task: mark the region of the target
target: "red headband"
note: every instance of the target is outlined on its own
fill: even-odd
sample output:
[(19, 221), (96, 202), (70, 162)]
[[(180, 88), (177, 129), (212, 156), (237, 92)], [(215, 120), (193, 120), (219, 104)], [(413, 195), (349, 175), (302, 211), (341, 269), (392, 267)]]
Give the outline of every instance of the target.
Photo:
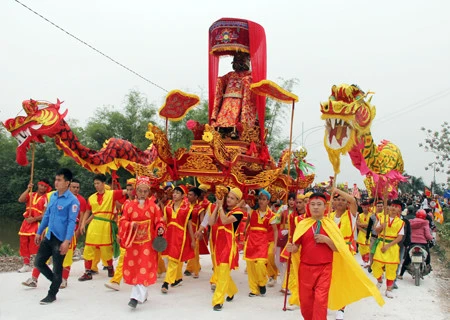
[(326, 199), (322, 198), (324, 197), (317, 196), (313, 196), (315, 197), (309, 198), (309, 201), (313, 200), (318, 199), (322, 201), (326, 204), (327, 203)]
[(138, 176), (136, 180), (136, 188), (142, 185), (148, 186), (150, 189), (151, 183), (151, 181), (149, 177), (145, 176)]
[(52, 187), (50, 185), (43, 181), (39, 181), (38, 184), (39, 186), (39, 184), (45, 186), (47, 189), (46, 193), (47, 191), (47, 193), (51, 191), (52, 189)]

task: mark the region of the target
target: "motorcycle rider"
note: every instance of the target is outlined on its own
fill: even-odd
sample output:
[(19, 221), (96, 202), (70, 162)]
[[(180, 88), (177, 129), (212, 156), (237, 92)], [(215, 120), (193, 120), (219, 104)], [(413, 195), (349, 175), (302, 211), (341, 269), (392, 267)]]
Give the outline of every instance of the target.
[(410, 220), (411, 232), (411, 243), (409, 247), (406, 251), (405, 260), (402, 266), (400, 274), (397, 278), (402, 279), (404, 273), (411, 262), (411, 259), (408, 253), (413, 246), (418, 244), (423, 246), (426, 250), (428, 254), (426, 260), (427, 269), (431, 271), (430, 260), (430, 253), (429, 249), (428, 242), (433, 240), (430, 230), (429, 224), (427, 220), (427, 215), (424, 209), (419, 209), (416, 214), (416, 218)]

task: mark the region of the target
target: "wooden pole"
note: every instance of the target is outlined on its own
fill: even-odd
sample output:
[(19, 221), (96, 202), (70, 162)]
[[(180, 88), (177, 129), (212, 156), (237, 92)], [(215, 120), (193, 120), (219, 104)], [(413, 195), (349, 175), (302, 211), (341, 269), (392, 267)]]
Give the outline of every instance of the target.
[(291, 260), (292, 253), (289, 253), (288, 263), (287, 267), (286, 276), (286, 286), (284, 294), (284, 300), (283, 309), (281, 310), (286, 311), (287, 309), (286, 307), (287, 303), (287, 299), (289, 287), (289, 279), (291, 264)]
[[(292, 104), (291, 118), (290, 129), (289, 148), (288, 171), (287, 174), (289, 177), (290, 175), (291, 158), (292, 152), (292, 140), (293, 130), (294, 112), (295, 106), (295, 102), (293, 99)], [(286, 200), (288, 199), (289, 191), (289, 186), (287, 186), (286, 199)]]
[[(292, 144), (293, 126), (294, 116), (295, 106), (295, 102), (296, 101), (292, 100), (292, 106), (291, 117), (290, 130), (289, 147), (289, 151), (288, 170), (287, 175), (290, 176), (291, 157), (292, 151)], [(291, 263), (291, 259), (292, 253), (289, 254), (287, 269), (286, 272), (287, 273), (286, 278), (286, 286), (284, 296), (284, 300), (283, 311), (286, 311), (287, 298), (289, 287), (289, 279)], [(286, 199), (286, 203), (288, 203), (289, 193), (289, 186), (287, 186)], [(296, 184), (297, 188), (298, 184)], [(289, 206), (288, 209), (286, 210), (289, 210)]]
[(386, 233), (386, 228), (388, 221), (389, 217), (388, 216), (387, 210), (388, 194), (387, 195), (388, 187), (388, 180), (386, 180), (386, 183), (383, 194), (384, 213), (384, 219), (383, 236), (382, 234), (383, 240), (383, 246), (385, 245)]
[[(332, 193), (333, 190), (336, 186), (337, 173), (335, 171), (334, 176), (331, 188), (331, 193)], [(331, 213), (332, 205), (333, 194), (331, 194), (330, 195), (330, 199), (328, 209), (328, 214), (330, 214)]]
[[(36, 143), (32, 142), (32, 156), (31, 165), (30, 182), (28, 183), (32, 184), (33, 182), (34, 176), (34, 172), (35, 154), (35, 144)], [(31, 217), (32, 203), (31, 195), (33, 191), (33, 188), (32, 188), (30, 189), (29, 190), (29, 195), (30, 195), (29, 199), (30, 203), (29, 206), (28, 217)]]
[(165, 118), (165, 133), (167, 137), (168, 134), (168, 118)]

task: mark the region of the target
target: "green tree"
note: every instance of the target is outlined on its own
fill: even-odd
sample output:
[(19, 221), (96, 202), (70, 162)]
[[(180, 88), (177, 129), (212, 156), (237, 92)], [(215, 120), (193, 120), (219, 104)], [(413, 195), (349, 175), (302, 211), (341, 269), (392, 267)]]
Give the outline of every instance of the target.
[[(267, 99), (266, 106), (265, 126), (267, 131), (267, 136), (266, 140), (271, 156), (277, 161), (281, 155), (282, 151), (289, 147), (289, 135), (283, 134), (283, 130), (286, 128), (286, 124), (290, 127), (290, 120), (291, 105), (270, 99)], [(282, 88), (288, 91), (292, 92), (294, 87), (300, 82), (297, 78), (286, 80), (280, 78)]]
[(173, 152), (181, 147), (189, 148), (194, 137), (192, 131), (187, 128), (186, 124), (188, 120), (194, 120), (202, 124), (208, 123), (208, 103), (204, 100), (201, 104), (190, 110), (182, 120), (178, 121), (169, 121), (168, 138)]
[(105, 141), (112, 137), (128, 140), (139, 148), (144, 150), (148, 147), (149, 141), (145, 138), (148, 122), (156, 122), (156, 107), (150, 105), (145, 97), (140, 92), (132, 90), (125, 98), (126, 102), (124, 110), (117, 110), (113, 107), (100, 107), (96, 109), (94, 117), (88, 122), (84, 131), (87, 146), (96, 149), (100, 149)]
[(407, 173), (403, 174), (410, 177), (409, 178), (407, 182), (403, 182), (399, 184), (399, 188), (402, 193), (416, 193), (423, 192), (425, 187), (425, 183), (423, 181), (422, 177), (409, 176)]
[(425, 168), (427, 170), (432, 168), (438, 172), (443, 171), (447, 176), (447, 183), (450, 184), (450, 126), (449, 122), (445, 122), (441, 125), (441, 129), (438, 131), (433, 131), (430, 129), (426, 129), (423, 127), (420, 129), (425, 132), (426, 136), (424, 143), (419, 143), (420, 147), (424, 148), (425, 151), (435, 153), (435, 161), (428, 164)]

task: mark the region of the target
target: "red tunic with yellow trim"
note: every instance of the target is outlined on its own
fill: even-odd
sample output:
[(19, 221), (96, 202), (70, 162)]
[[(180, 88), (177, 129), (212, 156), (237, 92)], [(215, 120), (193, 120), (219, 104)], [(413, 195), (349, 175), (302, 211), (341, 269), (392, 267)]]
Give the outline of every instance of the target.
[[(399, 234), (402, 230), (404, 226), (404, 221), (397, 216), (393, 219), (387, 216), (387, 220), (386, 231), (384, 235), (384, 231), (380, 231), (376, 244), (376, 250), (373, 257), (373, 260), (385, 264), (399, 264), (400, 249), (398, 244), (393, 245), (387, 250), (383, 253), (380, 251), (383, 246), (383, 242), (382, 238), (385, 234), (385, 244), (391, 242), (397, 238)], [(384, 223), (386, 217), (382, 216), (380, 222), (380, 223)]]
[(26, 205), (26, 210), (23, 214), (24, 219), (20, 228), (18, 234), (22, 236), (34, 236), (39, 226), (39, 221), (37, 221), (30, 223), (26, 221), (27, 218), (32, 217), (38, 217), (43, 215), (45, 209), (46, 203), (46, 194), (40, 195), (36, 192), (27, 195), (26, 201), (27, 207)]
[[(158, 259), (158, 254), (152, 247), (152, 241), (157, 235), (157, 229), (164, 226), (161, 211), (154, 201), (153, 197), (145, 200), (143, 208), (140, 208), (137, 200), (127, 201), (124, 206), (122, 215), (119, 226), (119, 234), (124, 243), (127, 242), (127, 248), (124, 256), (123, 269), (123, 275), (125, 283), (132, 285), (143, 284), (141, 285), (148, 286), (156, 282), (157, 277)], [(133, 232), (133, 224), (137, 224), (137, 229)]]
[(170, 259), (177, 261), (186, 261), (195, 257), (195, 253), (191, 245), (192, 240), (189, 234), (187, 226), (191, 215), (191, 205), (185, 197), (177, 210), (174, 209), (172, 201), (164, 208), (164, 216), (166, 217), (167, 225), (166, 239), (167, 241), (167, 248), (162, 254)]
[[(205, 212), (207, 207), (208, 207), (209, 201), (207, 200), (206, 208), (204, 201), (202, 202), (198, 202), (195, 204), (191, 204), (191, 221), (194, 233), (198, 230), (200, 225), (202, 221), (200, 221), (200, 215)], [(204, 237), (200, 240), (198, 240), (199, 248), (199, 254), (202, 255), (208, 254), (210, 253), (208, 249), (208, 241), (207, 237)]]
[(226, 213), (227, 218), (232, 215), (238, 220), (236, 222), (227, 224), (223, 224), (219, 216), (215, 225), (217, 226), (217, 230), (215, 233), (215, 252), (216, 266), (222, 263), (229, 264), (231, 270), (238, 268), (239, 264), (239, 254), (237, 248), (236, 235), (236, 231), (244, 213), (242, 209), (236, 207)]
[[(294, 210), (289, 214), (288, 219), (288, 231), (289, 229), (288, 237), (288, 241), (286, 242), (291, 243), (293, 240), (295, 230), (298, 224), (304, 219), (305, 219), (306, 214), (300, 214), (296, 211), (298, 210)], [(288, 259), (290, 254), (286, 249), (286, 247), (284, 247), (281, 252), (280, 257), (280, 261), (284, 262), (282, 258), (287, 260)]]
[(251, 261), (267, 261), (268, 255), (268, 248), (269, 244), (268, 235), (269, 231), (272, 231), (272, 243), (273, 241), (273, 228), (271, 224), (276, 218), (273, 212), (268, 208), (262, 217), (259, 210), (253, 210), (249, 217), (248, 235), (244, 249), (244, 259)]

